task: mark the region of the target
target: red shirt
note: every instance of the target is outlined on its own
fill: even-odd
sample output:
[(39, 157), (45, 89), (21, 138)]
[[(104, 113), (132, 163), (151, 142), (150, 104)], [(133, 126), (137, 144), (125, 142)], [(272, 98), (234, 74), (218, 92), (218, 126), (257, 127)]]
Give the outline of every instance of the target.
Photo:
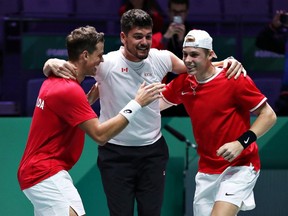
[(50, 77), (42, 84), (37, 100), (32, 120), (25, 151), (19, 166), (18, 175), (18, 179), (21, 189), (23, 190), (32, 186), (53, 175), (62, 170), (70, 170), (78, 160), (83, 150), (85, 133), (78, 126), (81, 122), (97, 117), (89, 104), (86, 96), (81, 86), (74, 80)]
[[(214, 174), (218, 174), (222, 172), (229, 166), (240, 166), (253, 164), (256, 170), (260, 170), (260, 161), (256, 141), (247, 148), (231, 163), (216, 155), (216, 150), (225, 143), (234, 141), (244, 132), (250, 128), (250, 111), (254, 110), (265, 102), (267, 99), (257, 88), (252, 80), (248, 77), (240, 76), (237, 80), (233, 79), (228, 80), (222, 71), (212, 79), (199, 83), (194, 77), (187, 74), (182, 74), (170, 82), (166, 87), (166, 91), (163, 92), (164, 99), (168, 102), (175, 104), (183, 103), (185, 108), (191, 119), (195, 140), (198, 146), (197, 151), (199, 155), (199, 172)], [(193, 89), (196, 91), (194, 96)]]

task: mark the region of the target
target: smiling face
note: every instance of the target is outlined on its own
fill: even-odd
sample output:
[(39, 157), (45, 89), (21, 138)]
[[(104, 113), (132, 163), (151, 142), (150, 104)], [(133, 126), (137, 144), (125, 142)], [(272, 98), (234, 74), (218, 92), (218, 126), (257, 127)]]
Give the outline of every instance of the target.
[(209, 57), (206, 53), (204, 49), (202, 48), (189, 47), (185, 47), (184, 49), (183, 47), (183, 61), (187, 69), (188, 74), (193, 75), (199, 74), (205, 71), (207, 63), (209, 63), (210, 62)]
[(121, 32), (121, 42), (123, 43), (124, 47), (124, 55), (128, 60), (137, 62), (147, 58), (151, 47), (152, 41), (152, 27), (134, 27), (126, 34), (123, 32)]
[(217, 58), (216, 54), (212, 49), (212, 42), (213, 40), (207, 32), (202, 30), (190, 30), (185, 37), (183, 44), (183, 61), (187, 69), (187, 73), (190, 75), (195, 75), (198, 81), (202, 81), (215, 74), (215, 69), (211, 62), (213, 58)]
[(214, 52), (215, 51), (202, 48), (190, 47), (184, 47), (183, 50), (183, 61), (185, 65), (187, 68), (187, 73), (190, 75), (195, 75), (198, 81), (201, 81), (206, 80), (210, 77), (215, 74), (215, 69), (211, 62), (212, 58), (213, 59)]
[(95, 28), (91, 26), (86, 26), (84, 27), (80, 27), (74, 30), (67, 36), (66, 40), (66, 44), (68, 53), (68, 57), (69, 61), (77, 67), (77, 79), (80, 83), (86, 76), (96, 76), (96, 68), (100, 63), (104, 61), (103, 59), (104, 45), (104, 34), (97, 32)]
[(95, 76), (96, 74), (96, 68), (100, 63), (104, 61), (103, 59), (104, 47), (104, 43), (102, 42), (100, 42), (96, 44), (96, 50), (95, 50), (90, 54), (86, 51), (85, 50), (83, 54), (85, 59), (84, 64), (84, 70), (85, 76)]
[(124, 49), (122, 49), (123, 54), (127, 59), (131, 61), (138, 62), (148, 57), (148, 56), (152, 42), (152, 34), (153, 22), (151, 16), (146, 12), (142, 10), (136, 9), (131, 9), (126, 12), (122, 15), (120, 23), (121, 23), (121, 31), (120, 35), (121, 41), (124, 46)]

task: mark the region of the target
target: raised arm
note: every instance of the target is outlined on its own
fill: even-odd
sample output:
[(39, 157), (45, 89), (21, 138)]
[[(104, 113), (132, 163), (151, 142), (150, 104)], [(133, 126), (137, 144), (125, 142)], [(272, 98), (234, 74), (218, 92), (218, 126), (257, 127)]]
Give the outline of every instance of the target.
[(165, 84), (157, 83), (152, 84), (145, 86), (145, 81), (138, 90), (134, 100), (132, 100), (120, 111), (118, 115), (102, 123), (96, 118), (88, 120), (80, 124), (79, 127), (83, 130), (95, 141), (100, 145), (104, 145), (106, 142), (119, 133), (128, 125), (129, 121), (133, 121), (133, 118), (141, 108), (147, 105), (153, 101), (162, 97), (160, 93), (164, 90)]

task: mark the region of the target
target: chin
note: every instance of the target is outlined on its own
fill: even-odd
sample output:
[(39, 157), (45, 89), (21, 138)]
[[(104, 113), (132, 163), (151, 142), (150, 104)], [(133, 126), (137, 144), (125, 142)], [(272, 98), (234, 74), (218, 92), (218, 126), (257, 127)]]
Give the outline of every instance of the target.
[(148, 57), (148, 53), (144, 53), (146, 54), (142, 54), (138, 55), (138, 58), (141, 60), (146, 59)]
[(187, 73), (195, 75), (193, 74), (196, 74), (197, 71), (195, 70), (187, 70)]
[(93, 75), (91, 76), (95, 76), (97, 72), (97, 69), (94, 69), (91, 74)]
[(148, 56), (149, 52), (149, 49), (145, 49), (147, 50), (138, 50), (138, 55), (141, 56)]

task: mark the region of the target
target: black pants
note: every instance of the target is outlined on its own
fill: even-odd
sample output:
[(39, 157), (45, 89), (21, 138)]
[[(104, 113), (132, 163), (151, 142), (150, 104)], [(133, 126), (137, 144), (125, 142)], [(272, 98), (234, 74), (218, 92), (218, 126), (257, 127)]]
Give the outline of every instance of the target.
[(138, 216), (160, 216), (163, 199), (165, 178), (165, 170), (169, 155), (167, 145), (163, 136), (158, 141), (151, 145), (140, 147), (126, 147), (107, 143), (105, 146), (99, 146), (98, 157), (98, 167), (99, 167), (110, 213), (110, 216), (133, 216), (135, 199), (137, 203)]

